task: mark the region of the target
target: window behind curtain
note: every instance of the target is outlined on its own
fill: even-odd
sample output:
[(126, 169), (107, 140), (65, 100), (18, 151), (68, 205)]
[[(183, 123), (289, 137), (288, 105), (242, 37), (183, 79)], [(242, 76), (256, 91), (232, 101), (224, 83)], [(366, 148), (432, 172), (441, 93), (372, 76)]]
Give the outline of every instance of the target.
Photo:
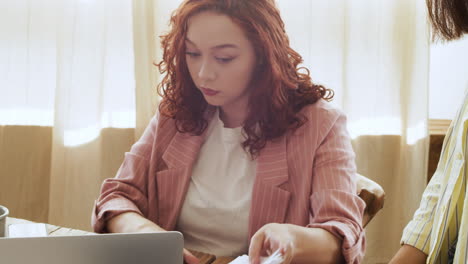
[(435, 43), (431, 45), (430, 81), (429, 112), (430, 119), (453, 119), (458, 108), (462, 103), (465, 91), (468, 87), (468, 37), (465, 37), (459, 40), (447, 43)]
[[(29, 125), (54, 126), (55, 108), (62, 92), (57, 92), (57, 84), (62, 75), (70, 76), (69, 85), (58, 89), (67, 89), (69, 118), (76, 121), (72, 127), (76, 133), (93, 127), (135, 127), (135, 94), (132, 22), (132, 0), (16, 0), (0, 2), (0, 125)], [(59, 56), (66, 56), (67, 67), (58, 68)], [(79, 118), (81, 116), (85, 119), (92, 115), (96, 117), (92, 124)]]

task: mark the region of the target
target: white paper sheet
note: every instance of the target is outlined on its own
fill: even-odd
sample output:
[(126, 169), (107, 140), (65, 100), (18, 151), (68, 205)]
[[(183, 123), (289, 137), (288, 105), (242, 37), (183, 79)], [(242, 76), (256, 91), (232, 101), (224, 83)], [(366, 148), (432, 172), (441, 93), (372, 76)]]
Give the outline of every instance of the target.
[(47, 236), (47, 229), (45, 224), (41, 223), (35, 223), (31, 224), (13, 224), (9, 225), (8, 233), (8, 237), (12, 238), (19, 237), (43, 237)]
[[(261, 259), (260, 263), (263, 264), (281, 264), (283, 260), (283, 258), (281, 254), (280, 255), (279, 250), (278, 250), (268, 257), (261, 257)], [(246, 255), (244, 255), (236, 258), (236, 259), (229, 263), (230, 264), (250, 264), (249, 259), (250, 258)]]

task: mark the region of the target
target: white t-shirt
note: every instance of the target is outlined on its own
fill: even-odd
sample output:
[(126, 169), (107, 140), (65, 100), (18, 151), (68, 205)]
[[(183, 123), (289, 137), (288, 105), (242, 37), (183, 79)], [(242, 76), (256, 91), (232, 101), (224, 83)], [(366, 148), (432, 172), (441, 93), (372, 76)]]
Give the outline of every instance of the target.
[(209, 124), (205, 142), (201, 148), (198, 159), (194, 166), (189, 187), (177, 224), (177, 229), (183, 233), (185, 240), (185, 248), (196, 250), (221, 256), (237, 256), (247, 253), (249, 240), (248, 235), (249, 215), (251, 203), (252, 193), (256, 170), (256, 161), (252, 161), (250, 155), (243, 149), (241, 144), (245, 138), (242, 134), (242, 128), (225, 128), (223, 123), (219, 118), (218, 110)]

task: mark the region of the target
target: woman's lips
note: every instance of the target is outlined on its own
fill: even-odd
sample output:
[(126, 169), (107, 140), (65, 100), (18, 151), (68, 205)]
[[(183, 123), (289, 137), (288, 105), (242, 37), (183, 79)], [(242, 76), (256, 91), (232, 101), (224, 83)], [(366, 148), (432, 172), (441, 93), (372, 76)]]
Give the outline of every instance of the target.
[(204, 94), (207, 96), (214, 96), (218, 94), (219, 92), (220, 91), (216, 91), (211, 89), (205, 88), (201, 88), (201, 90), (203, 93)]

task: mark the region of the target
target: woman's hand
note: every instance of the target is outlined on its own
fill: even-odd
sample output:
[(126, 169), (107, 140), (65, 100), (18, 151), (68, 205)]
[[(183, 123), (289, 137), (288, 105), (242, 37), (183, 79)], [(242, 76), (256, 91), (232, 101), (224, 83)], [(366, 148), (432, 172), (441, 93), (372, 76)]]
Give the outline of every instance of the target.
[(278, 250), (282, 256), (283, 260), (282, 264), (291, 264), (294, 254), (294, 238), (291, 232), (288, 224), (271, 223), (264, 226), (257, 231), (252, 238), (249, 249), (250, 263), (255, 264), (260, 264), (260, 256), (268, 256)]
[[(107, 226), (108, 230), (113, 233), (142, 233), (163, 232), (167, 231), (157, 225), (151, 221), (145, 218), (139, 214), (132, 212), (128, 212), (119, 215), (113, 218), (108, 221)], [(192, 254), (188, 250), (183, 249), (184, 262), (188, 264), (198, 264), (199, 260)]]
[[(195, 256), (188, 250), (184, 248), (183, 251), (184, 264), (197, 264), (199, 263), (199, 259)], [(140, 228), (137, 232), (144, 232), (148, 233), (155, 232), (165, 232), (167, 231), (163, 229), (156, 225), (151, 222), (151, 223)]]
[(184, 263), (191, 264), (197, 264), (199, 263), (199, 259), (192, 254), (189, 250), (185, 249), (183, 251)]

